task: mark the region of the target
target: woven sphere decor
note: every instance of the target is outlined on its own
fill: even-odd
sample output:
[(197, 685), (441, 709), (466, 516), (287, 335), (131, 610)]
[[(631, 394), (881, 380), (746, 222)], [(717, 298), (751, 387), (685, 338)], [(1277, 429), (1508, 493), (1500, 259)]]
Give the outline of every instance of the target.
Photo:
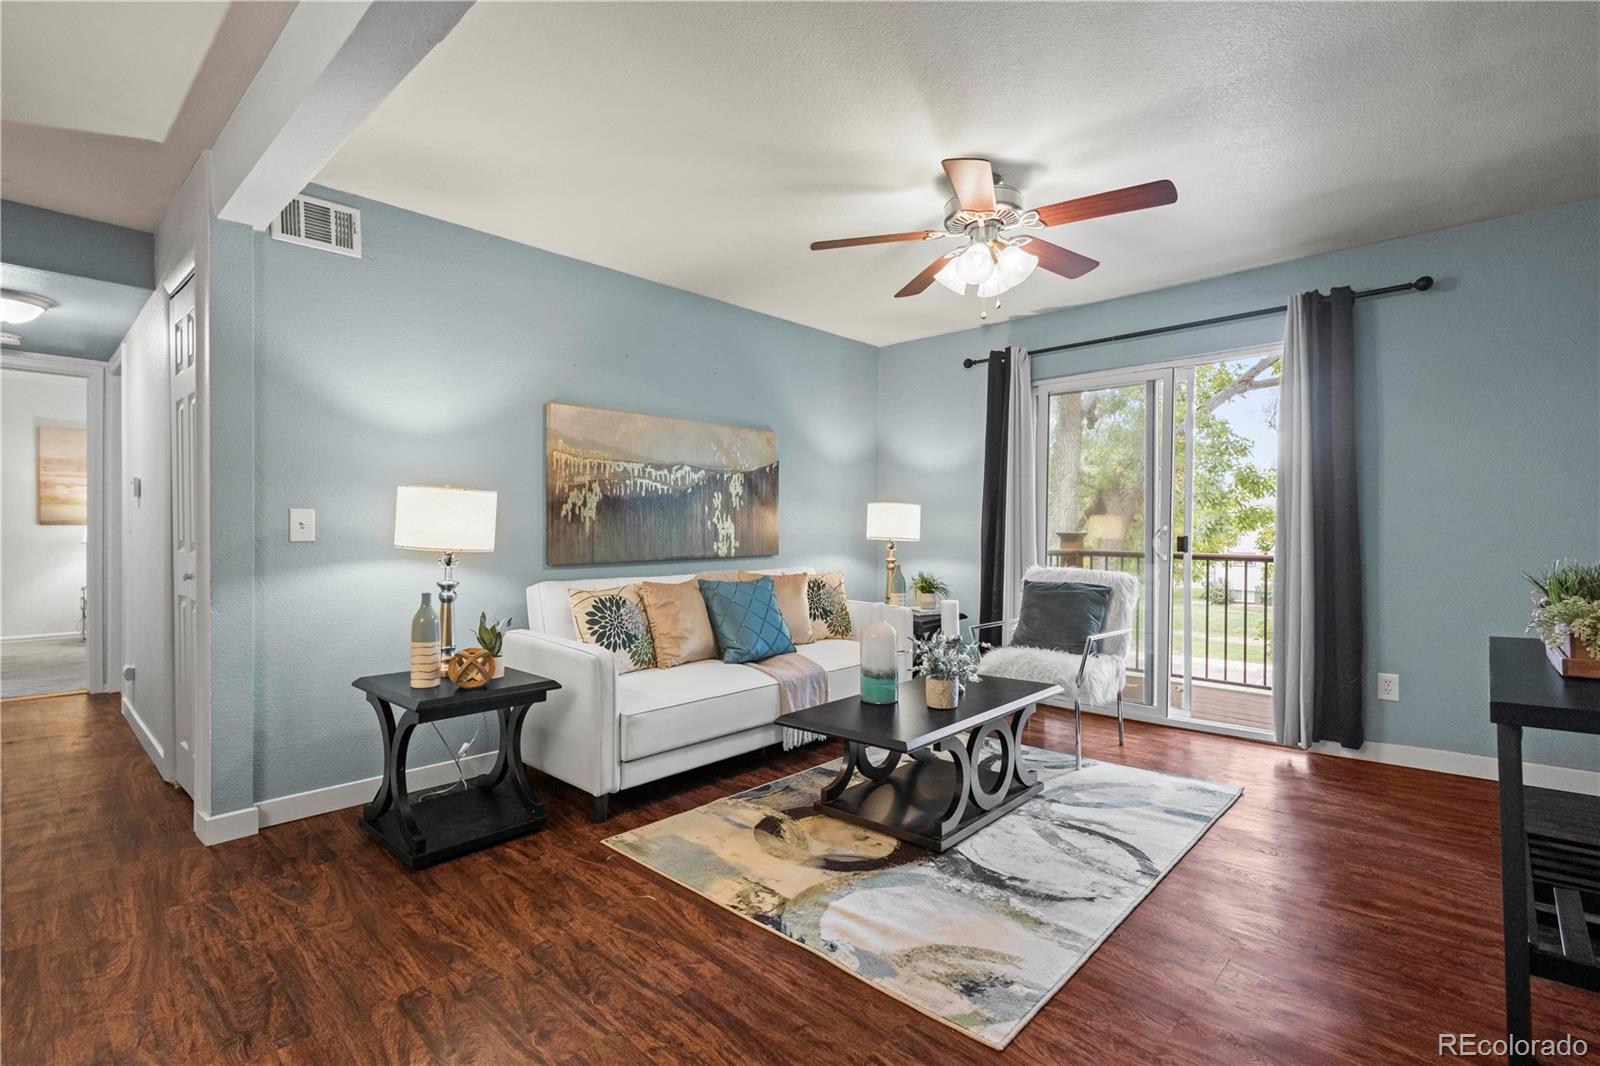
[(494, 672), (494, 657), (482, 647), (472, 647), (460, 651), (451, 658), (447, 666), (447, 677), (460, 688), (479, 688), (490, 680)]

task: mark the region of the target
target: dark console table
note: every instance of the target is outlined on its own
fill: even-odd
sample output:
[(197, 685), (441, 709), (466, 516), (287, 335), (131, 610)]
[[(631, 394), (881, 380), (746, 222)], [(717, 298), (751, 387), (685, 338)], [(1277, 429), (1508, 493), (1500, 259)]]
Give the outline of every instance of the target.
[[(508, 669), (503, 677), (478, 688), (462, 689), (445, 679), (431, 689), (411, 689), (407, 672), (368, 676), (355, 681), (377, 713), (385, 750), (384, 780), (361, 814), (361, 826), (414, 870), (536, 831), (546, 823), (546, 812), (528, 784), (521, 754), (522, 723), (530, 708), (561, 686), (548, 678)], [(502, 737), (493, 770), (468, 780), (464, 789), (413, 794), (406, 787), (406, 761), (411, 735), (417, 726), (481, 712), (495, 712)], [(394, 707), (403, 708), (404, 714), (396, 721)]]
[(1531, 1037), (1531, 975), (1600, 993), (1600, 797), (1523, 786), (1522, 731), (1527, 727), (1600, 737), (1600, 681), (1562, 678), (1549, 664), (1540, 641), (1530, 638), (1494, 637), (1490, 643), (1490, 716), (1497, 729), (1507, 1024), (1512, 1063), (1534, 1063), (1526, 1048)]

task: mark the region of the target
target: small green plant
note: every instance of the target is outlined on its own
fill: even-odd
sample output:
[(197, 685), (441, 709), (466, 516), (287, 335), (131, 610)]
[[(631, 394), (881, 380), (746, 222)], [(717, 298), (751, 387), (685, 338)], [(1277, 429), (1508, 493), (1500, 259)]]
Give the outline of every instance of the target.
[(1526, 574), (1536, 591), (1535, 606), (1529, 626), (1548, 646), (1556, 647), (1570, 637), (1585, 647), (1592, 656), (1600, 657), (1600, 564), (1578, 564), (1557, 562), (1538, 575)]
[(942, 634), (913, 642), (916, 673), (937, 680), (952, 680), (974, 684), (980, 680), (978, 673), (979, 652), (976, 644), (963, 643), (958, 637)]
[(505, 631), (510, 628), (512, 622), (510, 618), (492, 621), (487, 619), (486, 613), (480, 613), (480, 618), (477, 628), (476, 635), (479, 646), (497, 658), (501, 655)]
[(943, 580), (925, 572), (919, 572), (911, 579), (910, 588), (912, 592), (922, 595), (948, 596), (949, 587)]

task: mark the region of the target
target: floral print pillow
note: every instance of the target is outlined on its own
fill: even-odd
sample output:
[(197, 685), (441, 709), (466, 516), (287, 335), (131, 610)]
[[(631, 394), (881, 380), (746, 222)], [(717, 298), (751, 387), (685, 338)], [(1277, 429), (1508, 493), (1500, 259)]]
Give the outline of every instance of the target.
[(842, 570), (809, 575), (805, 588), (812, 640), (849, 639), (854, 635)]
[(569, 595), (576, 631), (580, 641), (604, 647), (611, 650), (618, 674), (656, 667), (656, 655), (647, 617), (637, 583), (626, 586), (601, 590), (569, 589)]

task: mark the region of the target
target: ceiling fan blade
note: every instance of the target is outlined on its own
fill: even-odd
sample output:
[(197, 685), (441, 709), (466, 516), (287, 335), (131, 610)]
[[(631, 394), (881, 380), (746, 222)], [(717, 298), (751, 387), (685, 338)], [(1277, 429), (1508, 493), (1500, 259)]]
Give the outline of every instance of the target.
[(918, 230), (909, 232), (828, 240), (811, 242), (810, 250), (821, 250), (875, 244), (907, 241), (930, 240), (946, 236), (945, 231)]
[(1098, 261), (1043, 240), (1035, 236), (1031, 236), (1026, 244), (1021, 246), (1023, 251), (1036, 257), (1041, 267), (1066, 278), (1075, 279), (1088, 273), (1100, 265)]
[(993, 168), (988, 160), (976, 158), (952, 158), (943, 160), (942, 164), (962, 210), (977, 212), (992, 212), (996, 210)]
[(1131, 211), (1170, 204), (1178, 200), (1174, 184), (1167, 179), (1048, 205), (1035, 209), (1042, 223), (1048, 227)]
[(942, 269), (950, 259), (950, 254), (940, 256), (934, 260), (900, 290), (894, 294), (896, 298), (918, 295), (926, 290), (932, 283), (936, 274)]

